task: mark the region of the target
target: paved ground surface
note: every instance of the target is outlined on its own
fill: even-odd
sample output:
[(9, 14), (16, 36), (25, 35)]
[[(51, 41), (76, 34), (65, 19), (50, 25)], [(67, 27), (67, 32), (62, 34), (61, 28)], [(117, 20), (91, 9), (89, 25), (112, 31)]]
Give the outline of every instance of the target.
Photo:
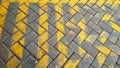
[(120, 68), (120, 15), (120, 1), (118, 0), (0, 0), (0, 68)]

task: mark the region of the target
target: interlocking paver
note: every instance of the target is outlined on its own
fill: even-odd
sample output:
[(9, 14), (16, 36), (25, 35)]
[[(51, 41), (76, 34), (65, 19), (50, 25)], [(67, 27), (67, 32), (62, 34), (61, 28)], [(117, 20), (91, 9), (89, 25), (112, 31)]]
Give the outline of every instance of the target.
[(119, 7), (120, 1), (118, 0), (97, 0), (99, 1), (93, 0), (44, 0), (46, 1), (38, 0), (0, 0), (0, 68), (119, 68), (120, 66), (120, 62), (119, 58), (120, 52), (120, 15), (119, 17), (120, 12)]

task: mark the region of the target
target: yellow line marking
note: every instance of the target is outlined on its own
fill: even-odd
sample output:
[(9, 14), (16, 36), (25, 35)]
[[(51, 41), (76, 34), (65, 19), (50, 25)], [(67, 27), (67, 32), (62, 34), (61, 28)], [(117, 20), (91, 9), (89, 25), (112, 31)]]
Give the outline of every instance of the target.
[[(58, 48), (58, 49), (62, 54), (67, 55), (67, 47), (61, 42), (60, 42), (57, 44)], [(66, 59), (64, 56), (60, 55), (58, 57), (58, 65), (60, 68), (62, 64), (63, 65), (65, 63)], [(62, 59), (62, 63), (61, 61)]]
[[(0, 5), (0, 14), (4, 15), (1, 17), (0, 18), (0, 26), (2, 26), (3, 28), (4, 22), (6, 17), (7, 11), (9, 5), (8, 1), (6, 2), (1, 2), (2, 5)], [(2, 33), (2, 28), (0, 28), (0, 38)], [(7, 9), (3, 8), (6, 7)], [(2, 6), (3, 4), (4, 6), (5, 7)]]
[[(38, 33), (42, 34), (42, 35), (40, 35), (40, 37), (38, 37), (38, 44), (40, 46), (42, 45), (42, 48), (48, 53), (48, 42), (45, 41), (48, 39), (48, 32), (43, 29), (44, 28), (38, 27)], [(49, 56), (48, 55), (45, 55), (41, 59), (40, 62), (37, 64), (37, 68), (46, 68), (49, 63)], [(39, 18), (39, 24), (42, 25), (45, 29), (48, 30), (48, 22), (45, 22), (48, 19), (48, 16), (47, 13), (44, 14)], [(39, 52), (37, 52), (37, 56), (41, 56), (43, 54), (39, 51)], [(46, 8), (46, 9), (43, 10), (47, 11), (46, 5), (45, 6), (43, 6), (43, 8)], [(41, 15), (43, 11), (41, 11), (41, 10), (39, 11)], [(41, 4), (40, 4), (41, 7)], [(43, 31), (41, 32), (41, 31)], [(44, 24), (43, 24), (44, 23)], [(43, 24), (43, 25), (42, 24)], [(45, 31), (45, 32), (44, 31)], [(43, 32), (44, 32), (44, 33)], [(45, 42), (45, 43), (44, 42)], [(44, 43), (44, 44), (43, 43)]]
[[(16, 43), (13, 45), (12, 45), (10, 49), (21, 59), (22, 59), (23, 55), (23, 49), (20, 44)], [(17, 41), (24, 36), (23, 35), (19, 30), (18, 32), (13, 35), (12, 38), (12, 44)], [(19, 29), (23, 32), (25, 33), (26, 31), (25, 32), (26, 28), (26, 25), (22, 22), (21, 21), (19, 22), (14, 26), (18, 27), (18, 29)], [(20, 11), (18, 15), (17, 14), (16, 22), (20, 20), (26, 16), (23, 12)], [(18, 7), (26, 13), (28, 12), (28, 7), (24, 6), (20, 6)], [(15, 63), (13, 61), (18, 61), (16, 59), (14, 60), (14, 58), (13, 58), (9, 61), (8, 62), (7, 68), (8, 67), (10, 67), (9, 63), (10, 63), (14, 66), (13, 64)], [(25, 38), (24, 37), (22, 41), (19, 41), (24, 45)], [(25, 20), (24, 18), (24, 22), (27, 22), (26, 18)], [(14, 28), (14, 33), (16, 30), (16, 28)], [(28, 3), (25, 4), (28, 5)]]
[[(61, 51), (62, 52), (62, 54), (58, 55), (58, 66), (59, 68), (66, 62), (67, 58), (64, 55), (67, 55), (67, 47), (65, 47), (65, 45), (62, 42), (58, 42), (57, 47), (59, 51)], [(64, 34), (63, 33), (65, 33), (65, 29), (63, 24), (63, 18), (61, 19), (61, 23), (59, 22), (56, 23), (56, 27), (58, 30), (60, 30), (60, 31), (57, 31), (56, 37), (57, 36), (57, 41), (60, 41), (64, 37)], [(60, 14), (62, 14), (62, 9), (59, 8), (62, 7), (62, 4), (60, 4), (60, 7), (57, 6), (55, 6), (55, 10), (57, 10)], [(59, 15), (58, 14), (56, 14), (56, 18), (59, 18)], [(62, 33), (62, 32), (64, 32)], [(63, 54), (65, 54), (63, 55)], [(61, 32), (60, 31), (61, 31)]]

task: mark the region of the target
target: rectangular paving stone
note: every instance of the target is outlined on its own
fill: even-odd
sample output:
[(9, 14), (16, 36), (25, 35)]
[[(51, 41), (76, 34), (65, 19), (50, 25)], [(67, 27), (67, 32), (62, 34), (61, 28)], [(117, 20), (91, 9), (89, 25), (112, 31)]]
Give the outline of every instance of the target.
[(118, 44), (116, 45), (120, 47), (120, 40), (118, 40), (116, 44)]
[(120, 35), (120, 33), (114, 30), (110, 35), (109, 40), (114, 43), (116, 43), (116, 42), (118, 39)]
[[(8, 25), (9, 24), (9, 22), (12, 24), (15, 24), (16, 23), (15, 21), (16, 21), (16, 16), (17, 16), (17, 7), (18, 7), (18, 3), (16, 2), (15, 3), (10, 3), (9, 7), (8, 7), (8, 10), (11, 10), (11, 12), (10, 11), (7, 12), (5, 21), (7, 21), (9, 19), (9, 17), (11, 17), (10, 15), (11, 15), (11, 13), (13, 11), (16, 14), (12, 17), (12, 19), (9, 20), (9, 22), (5, 22), (3, 28), (6, 29), (7, 31), (10, 32), (10, 35), (12, 35), (13, 34), (13, 29), (14, 29), (13, 25)], [(12, 42), (11, 41), (12, 40), (12, 37), (11, 36), (6, 35), (6, 32), (4, 31), (2, 32), (1, 39), (4, 39), (5, 36), (10, 38), (7, 39), (6, 41), (3, 42), (6, 43), (8, 47), (10, 47)], [(14, 5), (16, 5), (15, 7)], [(11, 9), (12, 9), (12, 10)], [(8, 30), (9, 30), (9, 31)], [(5, 36), (4, 35), (5, 35)]]
[(97, 55), (98, 51), (97, 49), (96, 49), (90, 44), (85, 41), (80, 45), (80, 46), (92, 56), (95, 57)]
[[(12, 57), (12, 54), (9, 49), (1, 42), (0, 43), (0, 58), (5, 62), (9, 61), (7, 60), (10, 59)], [(9, 58), (7, 57), (9, 53), (10, 55), (11, 53), (11, 56)]]
[(72, 42), (69, 46), (72, 50), (82, 58), (83, 58), (86, 53), (83, 49), (82, 51), (82, 48), (78, 47), (80, 46), (74, 42)]
[(100, 27), (91, 21), (87, 24), (91, 27), (91, 28), (95, 30), (96, 32), (101, 33), (102, 30), (101, 27)]
[[(39, 59), (46, 53), (34, 43), (30, 43), (26, 48), (30, 53), (38, 59)], [(38, 53), (39, 55), (40, 56), (37, 55)], [(39, 54), (40, 53), (42, 54)], [(25, 53), (25, 55), (26, 55), (26, 54)]]
[(3, 62), (1, 58), (0, 59), (0, 66), (3, 66), (1, 67), (0, 68), (6, 68), (6, 66)]
[[(55, 48), (59, 50), (58, 51), (64, 55), (65, 55), (65, 57), (69, 58), (73, 53), (73, 52), (68, 46), (67, 48), (67, 44), (66, 46), (63, 42), (59, 41), (58, 44), (56, 44)], [(62, 47), (63, 50), (60, 50), (62, 49), (58, 47)], [(62, 51), (66, 49), (66, 52)]]
[(95, 23), (98, 23), (101, 19), (103, 17), (104, 13), (96, 13), (91, 20)]
[(94, 58), (88, 54), (85, 55), (85, 56), (78, 65), (78, 68), (89, 68), (89, 67), (92, 62)]
[(58, 41), (57, 40), (56, 34), (57, 35), (56, 33), (48, 39), (48, 42), (53, 46), (55, 46)]
[(112, 52), (106, 60), (104, 64), (107, 66), (114, 66), (116, 64), (118, 57), (116, 54), (113, 53)]
[(120, 66), (120, 57), (118, 57), (117, 64), (119, 64)]
[(22, 64), (22, 68), (30, 68), (34, 65), (36, 60), (31, 56), (28, 56)]
[(115, 63), (114, 68), (120, 68), (120, 65), (116, 64)]
[(93, 31), (92, 31), (86, 39), (86, 41), (92, 44), (94, 43), (97, 38), (99, 34), (97, 32)]
[(52, 58), (50, 59), (54, 59), (59, 53), (59, 51), (57, 51), (57, 49), (52, 46), (53, 45), (48, 44), (48, 55)]
[(106, 41), (105, 44), (105, 46), (109, 48), (114, 52), (115, 52), (115, 54), (119, 55), (120, 53), (120, 48), (116, 46), (116, 45), (109, 41)]
[(85, 23), (88, 24), (90, 20), (93, 16), (89, 13), (87, 13), (84, 15)]
[[(33, 31), (27, 34), (27, 36), (25, 37), (27, 39), (25, 40), (25, 46), (26, 46), (32, 42), (37, 41), (37, 39), (36, 38), (39, 36)], [(35, 39), (36, 39), (36, 40)]]
[(112, 32), (113, 28), (112, 28), (108, 25), (105, 23), (101, 21), (98, 23), (98, 26), (100, 26), (105, 30), (110, 33)]
[(73, 31), (69, 31), (66, 35), (66, 36), (62, 38), (62, 42), (64, 42), (64, 44), (69, 45), (69, 44), (74, 38), (76, 36), (74, 32)]
[(85, 9), (87, 12), (88, 10), (88, 14), (89, 12), (92, 16), (93, 15), (97, 12), (89, 6), (86, 5), (82, 8)]

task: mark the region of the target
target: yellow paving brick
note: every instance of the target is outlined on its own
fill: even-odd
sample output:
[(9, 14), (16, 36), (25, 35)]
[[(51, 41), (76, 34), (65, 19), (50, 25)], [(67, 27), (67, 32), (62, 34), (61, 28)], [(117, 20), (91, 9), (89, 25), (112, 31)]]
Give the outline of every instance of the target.
[(117, 31), (120, 32), (120, 26), (119, 26), (113, 22), (111, 21), (110, 20), (111, 27)]
[(105, 43), (107, 39), (108, 35), (105, 34), (108, 34), (104, 31), (102, 31), (99, 37), (100, 38), (100, 42)]
[(40, 60), (36, 66), (36, 68), (46, 68), (48, 65), (48, 61), (49, 63), (48, 59), (50, 58), (47, 57), (49, 57), (46, 53)]
[(111, 16), (110, 14), (105, 14), (102, 19), (103, 20), (108, 20), (106, 21), (110, 20)]
[(109, 49), (103, 45), (98, 45), (94, 47), (96, 48), (100, 51), (106, 55), (109, 55), (110, 51), (110, 49)]
[(7, 68), (16, 68), (17, 64), (18, 66), (19, 61), (15, 56), (7, 62)]
[(100, 66), (101, 68), (104, 63), (106, 59), (106, 56), (104, 54), (100, 53), (99, 53), (96, 58), (97, 58), (99, 66)]
[(86, 32), (82, 31), (78, 34), (79, 42), (80, 45), (85, 39), (86, 37)]
[[(57, 47), (58, 45), (58, 49), (62, 54), (67, 55), (67, 48), (62, 42), (58, 42)], [(57, 57), (60, 58), (62, 57)]]
[(81, 61), (79, 60), (77, 60), (75, 61), (69, 60), (66, 64), (64, 68), (76, 68), (77, 64)]
[(58, 65), (59, 63), (58, 67), (61, 68), (63, 65), (67, 60), (67, 58), (62, 54), (58, 55), (59, 58), (58, 59)]
[(11, 49), (21, 60), (23, 56), (23, 49), (19, 43), (15, 43), (17, 44), (12, 45)]

